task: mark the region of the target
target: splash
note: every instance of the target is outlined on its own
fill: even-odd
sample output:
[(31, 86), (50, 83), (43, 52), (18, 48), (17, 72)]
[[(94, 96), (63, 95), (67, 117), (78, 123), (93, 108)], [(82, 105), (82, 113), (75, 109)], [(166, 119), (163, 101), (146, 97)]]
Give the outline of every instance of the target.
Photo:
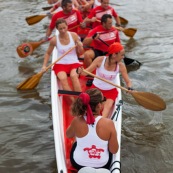
[(154, 127), (158, 129), (162, 128), (163, 124), (163, 118), (162, 120), (163, 115), (162, 117), (162, 111), (158, 112), (154, 112), (154, 114), (153, 118), (149, 123), (149, 125), (153, 125), (156, 126)]

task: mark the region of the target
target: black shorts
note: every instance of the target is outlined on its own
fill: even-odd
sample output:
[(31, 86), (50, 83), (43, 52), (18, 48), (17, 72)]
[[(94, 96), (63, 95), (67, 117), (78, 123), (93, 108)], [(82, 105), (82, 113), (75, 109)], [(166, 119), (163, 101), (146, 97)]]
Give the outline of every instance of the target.
[(94, 58), (94, 59), (99, 56), (103, 56), (107, 54), (107, 52), (104, 52), (100, 50), (92, 48), (94, 49), (91, 50), (93, 50), (95, 55)]
[[(72, 165), (75, 169), (79, 170), (84, 167), (86, 167), (78, 164), (78, 162), (77, 164), (73, 158), (73, 154), (75, 149), (77, 145), (77, 142), (75, 142), (72, 147), (70, 155), (70, 160)], [(113, 157), (112, 153), (109, 152), (109, 158), (107, 163), (105, 163), (107, 164), (100, 168), (102, 168), (109, 169), (112, 161), (112, 155)]]

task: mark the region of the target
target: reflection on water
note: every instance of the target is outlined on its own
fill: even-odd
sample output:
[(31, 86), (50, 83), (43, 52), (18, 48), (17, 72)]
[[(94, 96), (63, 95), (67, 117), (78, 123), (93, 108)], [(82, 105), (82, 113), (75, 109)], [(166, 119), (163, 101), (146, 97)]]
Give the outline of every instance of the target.
[[(43, 61), (43, 56), (48, 44), (44, 44), (34, 51), (33, 55), (23, 59), (18, 57), (16, 51), (16, 47), (23, 42), (33, 41), (37, 41), (45, 35), (47, 25), (49, 21), (46, 18), (35, 25), (28, 26), (25, 20), (25, 17), (41, 13), (44, 13), (41, 8), (48, 5), (46, 1), (22, 0), (4, 1), (0, 0), (1, 28), (0, 56), (1, 60), (0, 69), (0, 119), (0, 128), (1, 132), (0, 137), (0, 173), (27, 173), (31, 172), (36, 173), (53, 173), (57, 172), (51, 114), (50, 81), (50, 73), (45, 73), (35, 90), (25, 91), (17, 91), (16, 87), (19, 83), (38, 72), (41, 68)], [(147, 110), (137, 104), (131, 95), (123, 92), (123, 98), (124, 102), (123, 109), (122, 136), (121, 157), (123, 173), (173, 173), (173, 147), (172, 143), (173, 133), (173, 120), (172, 116), (173, 102), (172, 94), (173, 82), (173, 74), (172, 70), (173, 60), (173, 51), (172, 47), (173, 43), (172, 6), (172, 1), (168, 0), (163, 1), (159, 0), (145, 1), (140, 0), (128, 1), (122, 0), (123, 6), (115, 6), (118, 13), (129, 21), (127, 28), (133, 27), (138, 29), (134, 37), (130, 39), (120, 32), (121, 39), (126, 51), (126, 56), (142, 63), (139, 69), (138, 66), (128, 67), (128, 73), (133, 82), (133, 86), (136, 90), (150, 92), (157, 94), (165, 100), (167, 105), (167, 110), (160, 112), (154, 112)], [(126, 86), (122, 80), (122, 86)]]

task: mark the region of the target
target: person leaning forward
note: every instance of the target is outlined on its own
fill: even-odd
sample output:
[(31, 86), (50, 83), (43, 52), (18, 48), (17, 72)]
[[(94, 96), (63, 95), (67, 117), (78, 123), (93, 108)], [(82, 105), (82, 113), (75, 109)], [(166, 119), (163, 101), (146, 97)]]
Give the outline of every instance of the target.
[[(112, 16), (109, 14), (104, 14), (101, 19), (101, 25), (97, 27), (90, 31), (86, 38), (85, 38), (83, 42), (84, 46), (90, 46), (93, 48), (88, 50), (84, 53), (84, 63), (85, 67), (88, 67), (97, 56), (99, 56), (106, 55), (108, 50), (109, 45), (110, 45), (115, 42), (120, 42), (120, 39), (118, 31), (112, 24)], [(104, 42), (106, 43), (103, 43)]]
[(119, 17), (116, 11), (110, 6), (109, 5), (109, 1), (111, 0), (101, 0), (101, 5), (98, 6), (92, 9), (89, 14), (84, 20), (84, 22), (88, 23), (89, 21), (89, 23), (92, 22), (92, 28), (94, 28), (98, 26), (99, 24), (100, 26), (100, 21), (102, 16), (105, 14), (109, 14), (114, 17), (117, 26), (121, 26), (120, 18)]
[(67, 138), (71, 138), (76, 137), (76, 142), (73, 146), (70, 155), (70, 160), (72, 165), (75, 169), (79, 170), (84, 167), (103, 168), (109, 169), (110, 165), (111, 165), (112, 155), (117, 152), (119, 147), (117, 139), (117, 134), (114, 123), (111, 119), (104, 118), (99, 114), (102, 109), (102, 104), (104, 100), (103, 94), (98, 89), (95, 88), (87, 90), (86, 92), (80, 94), (78, 98), (75, 101), (72, 106), (72, 114), (75, 116), (71, 123), (67, 129), (66, 134)]
[[(124, 57), (125, 52), (124, 47), (118, 42), (114, 42), (116, 43), (111, 44), (108, 49), (108, 55), (106, 56), (100, 56), (96, 58), (86, 70), (89, 72), (96, 71), (96, 75), (101, 78), (105, 79), (113, 83), (117, 77), (118, 74), (121, 73), (121, 75), (128, 89), (128, 90), (132, 90), (132, 83), (128, 75), (126, 67), (122, 60)], [(100, 90), (106, 98), (106, 100), (104, 103), (102, 114), (103, 117), (109, 117), (112, 107), (116, 100), (118, 96), (118, 91), (115, 87), (110, 84), (106, 83), (103, 81), (96, 78), (94, 78), (91, 88), (96, 88)], [(84, 71), (83, 73), (81, 66), (77, 70), (78, 74), (86, 76), (87, 75)]]

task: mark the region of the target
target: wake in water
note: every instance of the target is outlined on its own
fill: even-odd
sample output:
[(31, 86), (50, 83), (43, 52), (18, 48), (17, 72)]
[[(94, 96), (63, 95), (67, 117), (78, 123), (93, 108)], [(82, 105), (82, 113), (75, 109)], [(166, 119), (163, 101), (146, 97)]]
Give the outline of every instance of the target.
[(153, 118), (149, 123), (149, 125), (154, 125), (156, 129), (159, 129), (163, 127), (163, 122), (162, 115), (162, 111), (158, 112), (153, 112), (154, 115)]

